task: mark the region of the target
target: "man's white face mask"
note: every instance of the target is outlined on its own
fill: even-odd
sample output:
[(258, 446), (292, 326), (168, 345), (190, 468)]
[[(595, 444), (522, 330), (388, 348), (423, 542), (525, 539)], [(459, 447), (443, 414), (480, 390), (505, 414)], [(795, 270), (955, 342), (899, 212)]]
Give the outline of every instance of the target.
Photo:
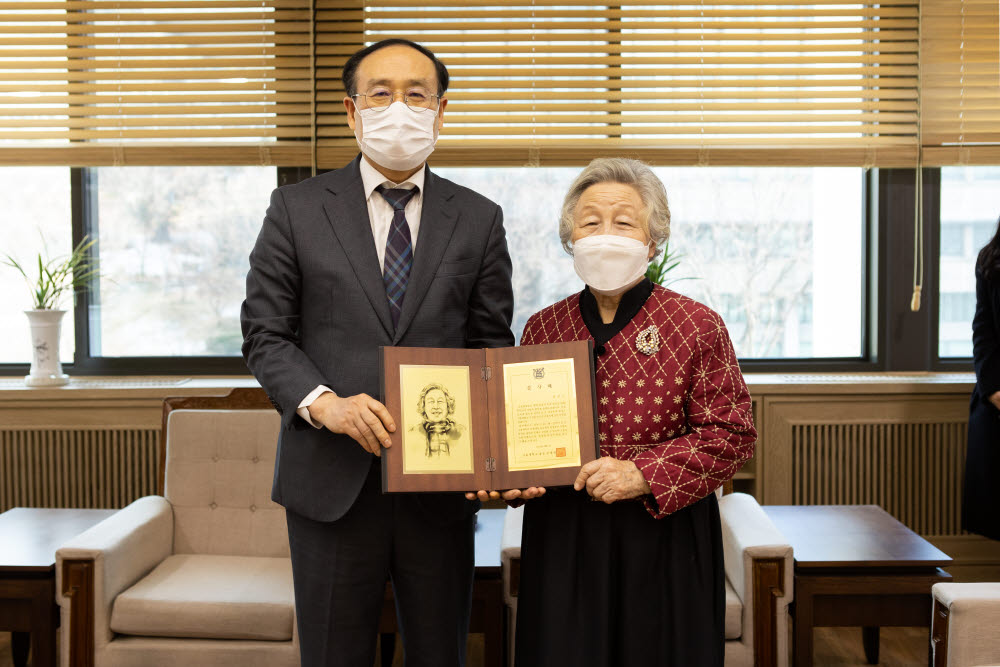
[(395, 171), (408, 171), (422, 165), (433, 151), (438, 136), (437, 125), (438, 114), (436, 110), (413, 111), (402, 100), (380, 109), (373, 108), (357, 109), (356, 113), (360, 114), (362, 123), (355, 123), (355, 135), (362, 152), (376, 164)]
[(579, 277), (594, 291), (611, 296), (622, 293), (644, 275), (648, 267), (649, 246), (636, 239), (617, 235), (592, 235), (577, 240), (573, 245), (574, 268)]

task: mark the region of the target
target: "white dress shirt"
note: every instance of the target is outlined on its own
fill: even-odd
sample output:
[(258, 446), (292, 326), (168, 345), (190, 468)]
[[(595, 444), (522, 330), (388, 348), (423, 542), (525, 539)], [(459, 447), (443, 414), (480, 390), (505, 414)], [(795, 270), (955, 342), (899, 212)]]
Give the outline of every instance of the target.
[[(363, 157), (360, 161), (360, 170), (364, 194), (366, 198), (369, 217), (380, 268), (384, 273), (384, 255), (389, 231), (394, 214), (394, 209), (376, 189), (380, 185), (390, 188), (411, 189), (415, 187), (419, 190), (407, 203), (404, 210), (411, 237), (411, 247), (415, 252), (422, 209), (422, 199), (425, 177), (426, 165), (419, 170), (402, 183), (394, 183), (387, 179)], [(307, 408), (323, 393), (335, 393), (330, 389), (322, 384), (309, 393), (298, 406), (297, 413), (310, 424), (316, 428), (322, 428), (322, 424), (314, 423)]]

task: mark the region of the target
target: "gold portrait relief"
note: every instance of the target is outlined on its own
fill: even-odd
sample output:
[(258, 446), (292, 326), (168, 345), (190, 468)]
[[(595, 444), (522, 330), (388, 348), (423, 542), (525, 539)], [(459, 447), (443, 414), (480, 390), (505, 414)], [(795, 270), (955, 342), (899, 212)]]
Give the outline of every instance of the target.
[(503, 371), (506, 418), (508, 469), (514, 471), (581, 466), (581, 458), (576, 389), (573, 358), (505, 364)]
[(469, 474), (473, 472), (470, 374), (467, 366), (413, 365), (399, 365), (402, 421), (403, 474), (440, 473)]

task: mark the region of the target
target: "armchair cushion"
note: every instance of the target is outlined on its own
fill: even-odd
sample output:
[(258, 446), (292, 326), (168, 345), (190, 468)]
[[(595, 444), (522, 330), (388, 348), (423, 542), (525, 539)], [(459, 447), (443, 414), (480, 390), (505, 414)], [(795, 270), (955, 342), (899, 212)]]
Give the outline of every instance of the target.
[(170, 555), (147, 576), (116, 598), (110, 624), (113, 632), (129, 635), (190, 638), (247, 639), (282, 641), (291, 640), (294, 617), (294, 601), (290, 559), (242, 556), (196, 555)]
[(284, 508), (270, 500), (280, 416), (271, 409), (255, 410), (181, 409), (171, 411), (166, 419), (165, 496), (172, 506), (175, 520), (173, 554), (185, 553), (271, 557), (289, 557)]
[(742, 626), (743, 604), (739, 596), (728, 579), (725, 583), (725, 639), (739, 639), (742, 635)]

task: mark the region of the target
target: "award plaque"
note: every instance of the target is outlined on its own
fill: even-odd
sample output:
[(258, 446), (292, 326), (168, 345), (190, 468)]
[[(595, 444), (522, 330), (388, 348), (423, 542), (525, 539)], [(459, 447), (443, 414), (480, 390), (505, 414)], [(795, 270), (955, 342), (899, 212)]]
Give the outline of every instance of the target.
[(397, 427), (391, 436), (392, 445), (382, 450), (383, 492), (495, 490), (572, 484), (582, 465), (598, 457), (593, 354), (590, 340), (530, 346), (487, 349), (460, 349), (383, 347), (381, 356), (383, 400)]

